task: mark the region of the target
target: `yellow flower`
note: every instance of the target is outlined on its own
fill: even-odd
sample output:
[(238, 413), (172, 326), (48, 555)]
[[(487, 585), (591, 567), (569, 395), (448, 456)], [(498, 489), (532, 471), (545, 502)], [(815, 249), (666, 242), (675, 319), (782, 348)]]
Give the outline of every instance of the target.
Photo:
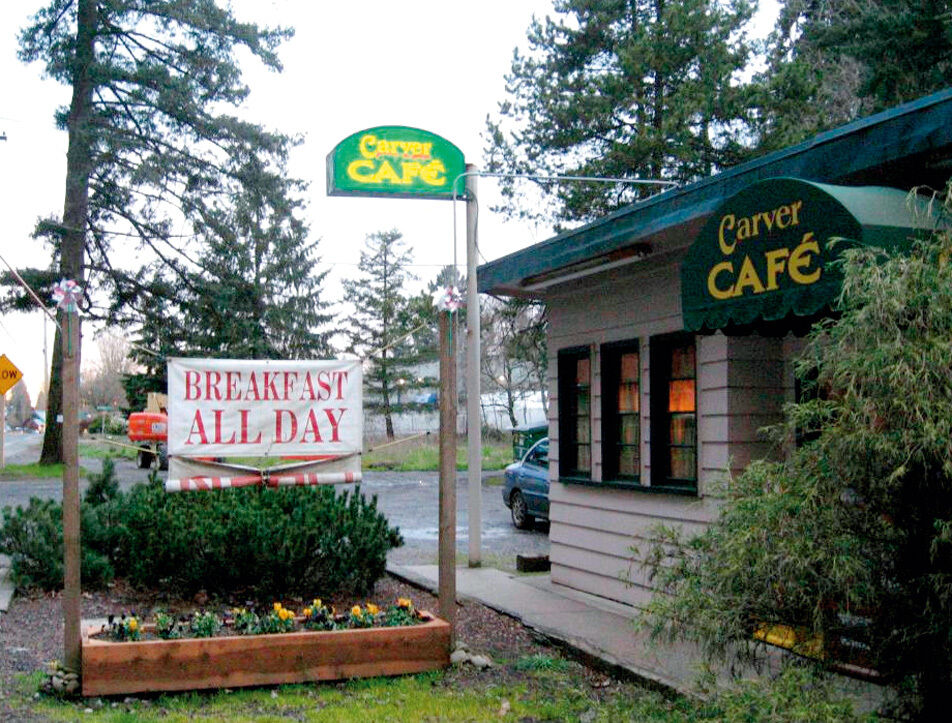
[(272, 605), (275, 612), (279, 611), (283, 608), (280, 602), (276, 602)]
[(314, 599), (313, 601), (313, 605), (315, 608), (319, 608), (323, 605), (321, 599)]
[(306, 607), (303, 611), (303, 615), (306, 617), (310, 617), (312, 613), (312, 609), (310, 607)]
[(379, 607), (371, 603), (367, 603), (366, 608), (368, 613), (375, 616), (379, 613)]
[(398, 607), (408, 608), (412, 608), (412, 601), (407, 598), (398, 598), (397, 603)]
[(130, 630), (134, 632), (138, 629), (138, 623), (137, 619), (133, 617), (129, 621), (128, 625)]
[(351, 610), (351, 614), (355, 616), (356, 617), (362, 617), (362, 611), (359, 605), (354, 605)]

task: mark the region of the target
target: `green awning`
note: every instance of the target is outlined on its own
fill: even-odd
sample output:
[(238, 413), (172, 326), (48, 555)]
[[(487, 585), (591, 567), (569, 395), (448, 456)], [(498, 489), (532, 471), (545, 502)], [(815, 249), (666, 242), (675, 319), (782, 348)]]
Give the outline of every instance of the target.
[(841, 274), (836, 258), (843, 250), (857, 244), (887, 248), (908, 245), (918, 232), (935, 228), (937, 222), (928, 204), (897, 189), (878, 187), (848, 187), (823, 184), (790, 178), (776, 178), (754, 183), (725, 201), (712, 215), (689, 250), (681, 266), (682, 309), (685, 328), (694, 331), (782, 319), (788, 315), (811, 316), (826, 308), (840, 292)]

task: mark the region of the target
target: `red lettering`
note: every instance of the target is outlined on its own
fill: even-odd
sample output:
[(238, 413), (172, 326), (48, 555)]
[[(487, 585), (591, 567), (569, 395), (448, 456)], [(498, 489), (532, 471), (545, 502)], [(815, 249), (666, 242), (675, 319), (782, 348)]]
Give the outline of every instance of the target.
[(251, 410), (244, 409), (239, 410), (240, 424), (240, 435), (239, 444), (257, 444), (261, 442), (261, 433), (260, 429), (255, 440), (248, 440), (248, 417)]
[[(263, 374), (264, 378), (263, 382), (265, 387), (264, 392), (264, 401), (275, 401), (279, 400), (279, 396), (276, 385), (278, 373), (265, 371)], [(271, 396), (268, 395), (270, 391)]]
[(213, 400), (220, 401), (222, 398), (220, 389), (218, 387), (221, 381), (221, 373), (214, 371), (206, 371), (206, 400)]
[(311, 373), (308, 370), (305, 375), (302, 392), (299, 401), (315, 401), (316, 399)]
[(241, 373), (229, 371), (225, 373), (226, 387), (226, 392), (225, 401), (233, 401), (240, 400), (241, 396), (238, 387), (241, 377)]
[(342, 390), (343, 382), (347, 380), (349, 372), (338, 372), (337, 376), (338, 387), (337, 396), (338, 401), (343, 399), (343, 394)]
[(329, 372), (319, 372), (318, 377), (318, 381), (320, 392), (318, 396), (318, 400), (323, 401), (330, 398), (331, 390), (330, 383), (328, 380)]
[(340, 442), (339, 431), (339, 424), (346, 410), (345, 408), (338, 408), (340, 413), (335, 420), (334, 414), (334, 410), (325, 408), (324, 411), (332, 427), (332, 433), (331, 442)]
[(199, 384), (200, 380), (200, 375), (198, 372), (187, 370), (185, 373), (185, 400), (189, 401), (200, 399), (200, 388)]
[(248, 387), (246, 391), (245, 398), (248, 400), (261, 401), (260, 393), (258, 387), (257, 376), (253, 371), (250, 376)]
[[(297, 419), (291, 410), (281, 409), (277, 409), (275, 412), (276, 419), (275, 424), (275, 444), (285, 444), (293, 441), (297, 433)], [(286, 439), (283, 434), (284, 427), (283, 422), (284, 414), (288, 416), (290, 423), (289, 427), (290, 429)]]
[(310, 433), (314, 439), (310, 440), (314, 443), (320, 443), (322, 440), (316, 415), (314, 409), (309, 409), (307, 421), (300, 440), (301, 443), (306, 443), (308, 440), (308, 436)]
[(295, 384), (298, 378), (298, 372), (284, 372), (284, 394), (283, 401), (288, 401), (292, 392), (293, 392)]
[(222, 420), (223, 410), (213, 410), (214, 420), (214, 444), (226, 444), (231, 445), (235, 443), (235, 434), (233, 431), (230, 439), (226, 440), (222, 440)]
[(189, 434), (185, 442), (188, 445), (194, 444), (192, 441), (192, 435), (197, 434), (199, 438), (199, 444), (208, 444), (208, 439), (205, 430), (201, 415), (201, 410), (196, 410), (195, 414)]

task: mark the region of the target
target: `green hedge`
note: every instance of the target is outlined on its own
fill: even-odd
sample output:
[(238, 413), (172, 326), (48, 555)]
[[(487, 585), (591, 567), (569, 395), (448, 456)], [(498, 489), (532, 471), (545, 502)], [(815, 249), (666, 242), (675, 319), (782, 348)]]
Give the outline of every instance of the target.
[[(141, 587), (162, 587), (188, 596), (201, 589), (211, 594), (247, 591), (248, 595), (322, 595), (340, 593), (365, 594), (384, 573), (387, 551), (404, 543), (400, 535), (377, 509), (375, 497), (369, 501), (357, 491), (352, 494), (325, 487), (264, 489), (252, 488), (178, 494), (167, 494), (155, 474), (151, 482), (134, 486), (127, 494), (112, 490), (105, 479), (82, 504), (83, 587), (96, 587), (118, 575)], [(27, 509), (4, 509), (0, 548), (11, 556), (16, 584), (57, 590), (62, 584), (62, 509), (58, 503), (33, 499)]]

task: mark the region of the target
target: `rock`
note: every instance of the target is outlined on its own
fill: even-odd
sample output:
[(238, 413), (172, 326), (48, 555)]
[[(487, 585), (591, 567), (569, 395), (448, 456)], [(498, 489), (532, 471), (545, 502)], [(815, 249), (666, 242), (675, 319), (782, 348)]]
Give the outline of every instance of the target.
[(470, 658), (469, 654), (466, 651), (457, 649), (451, 654), (450, 659), (451, 664), (456, 665), (462, 664), (468, 661)]
[(66, 688), (66, 684), (64, 680), (58, 676), (53, 676), (51, 683), (52, 690), (57, 693), (61, 693), (65, 692)]
[(597, 713), (594, 708), (590, 708), (579, 716), (580, 723), (591, 723), (596, 719)]
[(481, 669), (485, 669), (493, 666), (492, 662), (487, 656), (479, 655), (471, 656), (470, 661), (476, 668)]

